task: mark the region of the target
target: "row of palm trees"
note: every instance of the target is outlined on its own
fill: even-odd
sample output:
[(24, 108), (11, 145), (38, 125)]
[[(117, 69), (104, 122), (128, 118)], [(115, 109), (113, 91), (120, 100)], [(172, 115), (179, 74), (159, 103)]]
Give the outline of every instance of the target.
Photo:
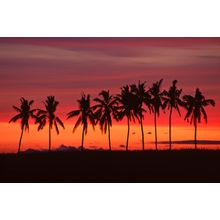
[[(95, 104), (91, 106), (91, 96), (83, 94), (78, 101), (78, 109), (72, 111), (67, 114), (67, 120), (78, 116), (72, 132), (74, 132), (80, 124), (82, 126), (82, 138), (81, 149), (84, 150), (84, 138), (87, 133), (89, 123), (94, 128), (95, 125), (99, 124), (101, 131), (108, 134), (108, 138), (109, 150), (111, 150), (111, 130), (113, 117), (116, 121), (127, 120), (127, 126), (126, 151), (128, 150), (130, 133), (130, 122), (138, 121), (141, 129), (142, 143), (142, 149), (145, 150), (144, 132), (143, 123), (144, 118), (147, 112), (154, 115), (155, 139), (155, 149), (158, 150), (157, 127), (157, 119), (162, 111), (169, 110), (169, 149), (172, 150), (172, 114), (175, 109), (181, 117), (180, 106), (186, 109), (185, 119), (192, 124), (193, 122), (195, 129), (195, 149), (197, 149), (197, 124), (201, 122), (202, 115), (207, 124), (207, 115), (205, 109), (207, 105), (215, 106), (214, 100), (205, 98), (201, 91), (197, 88), (194, 96), (190, 95), (186, 95), (182, 96), (182, 89), (177, 89), (177, 80), (174, 80), (168, 91), (162, 89), (163, 78), (162, 80), (155, 82), (148, 90), (146, 87), (146, 82), (139, 82), (136, 84), (127, 85), (122, 87), (119, 94), (115, 95), (110, 94), (109, 90), (103, 90), (98, 97), (93, 100)], [(18, 113), (8, 122), (15, 122), (20, 119), (21, 121), (21, 134), (19, 142), (18, 153), (20, 153), (21, 144), (24, 131), (29, 129), (29, 119), (34, 118), (35, 122), (38, 126), (38, 131), (44, 128), (48, 123), (49, 135), (49, 153), (51, 150), (51, 129), (55, 126), (56, 133), (59, 134), (59, 127), (65, 128), (63, 123), (59, 117), (56, 114), (57, 107), (59, 103), (54, 96), (48, 96), (46, 101), (44, 103), (44, 109), (32, 109), (33, 100), (29, 101), (24, 98), (20, 98), (20, 107), (12, 106)]]

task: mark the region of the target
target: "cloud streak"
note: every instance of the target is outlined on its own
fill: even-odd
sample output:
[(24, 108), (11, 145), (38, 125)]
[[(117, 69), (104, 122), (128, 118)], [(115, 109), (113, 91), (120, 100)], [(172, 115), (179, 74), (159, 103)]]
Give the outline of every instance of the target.
[[(206, 145), (220, 145), (220, 140), (214, 140), (216, 141), (208, 140), (197, 140), (197, 144)], [(180, 141), (172, 141), (172, 144), (181, 145), (193, 145), (195, 143), (194, 140), (182, 140)], [(157, 142), (160, 144), (169, 144), (169, 141), (159, 141), (161, 142)]]
[[(149, 87), (152, 82), (161, 78), (165, 79), (164, 85), (167, 89), (173, 79), (178, 79), (180, 87), (184, 88), (184, 93), (190, 93), (194, 91), (196, 87), (201, 87), (206, 96), (220, 100), (220, 77), (219, 73), (220, 69), (220, 38), (9, 38), (0, 38), (0, 106), (4, 106), (4, 115), (9, 117), (11, 106), (22, 96), (27, 95), (38, 101), (42, 100), (48, 95), (55, 95), (64, 101), (65, 106), (70, 106), (78, 97), (83, 91), (88, 92), (94, 95), (98, 94), (101, 89), (109, 88), (112, 92), (116, 92), (123, 84), (136, 82), (139, 80), (146, 80)], [(214, 115), (220, 110), (217, 103), (216, 110), (212, 110)]]

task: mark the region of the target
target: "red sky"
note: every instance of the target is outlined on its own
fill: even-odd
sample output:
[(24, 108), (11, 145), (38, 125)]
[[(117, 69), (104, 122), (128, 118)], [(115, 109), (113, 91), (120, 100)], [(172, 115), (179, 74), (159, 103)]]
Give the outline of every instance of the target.
[[(80, 130), (75, 134), (71, 134), (71, 121), (66, 122), (65, 117), (68, 112), (76, 107), (76, 101), (83, 92), (92, 94), (93, 99), (103, 89), (108, 89), (113, 93), (117, 93), (122, 85), (140, 81), (147, 81), (147, 86), (151, 86), (153, 81), (163, 78), (164, 82), (163, 88), (167, 89), (174, 79), (179, 80), (179, 87), (183, 88), (184, 94), (193, 94), (197, 86), (201, 89), (206, 97), (215, 99), (217, 104), (215, 108), (208, 108), (209, 125), (201, 124), (199, 139), (219, 140), (220, 105), (218, 104), (220, 100), (220, 38), (0, 38), (0, 130), (1, 134), (0, 151), (12, 151), (16, 149), (18, 140), (20, 134), (19, 127), (7, 123), (14, 114), (11, 105), (18, 105), (20, 96), (35, 100), (35, 107), (42, 107), (42, 101), (49, 95), (55, 95), (60, 102), (58, 113), (65, 122), (67, 129), (58, 137), (54, 137), (54, 147), (62, 144), (78, 146), (80, 142)], [(192, 128), (183, 119), (174, 114), (174, 140), (189, 140), (193, 138)], [(34, 124), (29, 134), (25, 134), (24, 138), (23, 147), (47, 147), (46, 131), (37, 133)], [(87, 145), (101, 146), (106, 145), (104, 136), (99, 133), (98, 126), (95, 133), (90, 132), (87, 138)], [(121, 130), (123, 134), (127, 127), (122, 124), (115, 123), (112, 140), (117, 146), (126, 142), (123, 137), (117, 138), (117, 131)], [(137, 124), (131, 137), (131, 147), (140, 146), (140, 138), (138, 134), (139, 128)], [(146, 116), (145, 125), (146, 132), (153, 130), (153, 121), (151, 116)], [(166, 129), (168, 117), (162, 114), (159, 121), (159, 129)], [(167, 140), (166, 131), (161, 131), (161, 140)], [(153, 142), (153, 134), (147, 139)], [(98, 135), (97, 141), (94, 141), (94, 134)], [(190, 129), (186, 132), (179, 128)], [(183, 109), (182, 114), (186, 114)]]

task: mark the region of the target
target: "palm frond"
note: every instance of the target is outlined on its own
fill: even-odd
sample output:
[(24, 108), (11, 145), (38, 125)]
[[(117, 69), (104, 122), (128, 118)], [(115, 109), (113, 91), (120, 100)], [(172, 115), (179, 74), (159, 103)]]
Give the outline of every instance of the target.
[(201, 107), (201, 112), (202, 110), (203, 117), (206, 123), (208, 122), (207, 114), (204, 108), (205, 107)]
[(15, 106), (12, 106), (16, 111), (20, 113), (22, 110), (19, 108)]
[(59, 131), (56, 119), (54, 123), (56, 132), (59, 136)]
[(35, 118), (35, 124), (39, 123), (43, 120), (46, 120), (47, 119), (47, 115), (46, 114), (42, 114), (39, 116), (36, 115)]
[(189, 118), (193, 111), (193, 108), (191, 107), (187, 109), (187, 112), (185, 116), (185, 120), (187, 120)]
[(16, 115), (10, 119), (9, 123), (14, 122), (18, 121), (17, 120), (22, 118), (22, 114), (18, 114)]
[(209, 106), (207, 105), (215, 106), (215, 101), (212, 99), (207, 99), (203, 101), (202, 104), (204, 106)]
[(55, 122), (56, 123), (57, 123), (64, 129), (65, 129), (64, 125), (60, 118), (58, 117), (56, 117)]
[(37, 116), (46, 115), (47, 113), (47, 111), (40, 109), (35, 110), (37, 111), (36, 117)]
[(77, 119), (77, 123), (76, 121), (75, 125), (73, 129), (73, 134), (82, 121), (82, 117), (81, 116)]
[(75, 110), (70, 112), (67, 114), (67, 119), (74, 117), (79, 115), (81, 111), (79, 110)]
[(38, 124), (39, 122), (38, 131), (43, 129), (45, 127), (46, 123), (46, 119), (44, 119), (38, 122)]
[(31, 100), (30, 102), (29, 100), (29, 106), (33, 105), (34, 101), (35, 100)]

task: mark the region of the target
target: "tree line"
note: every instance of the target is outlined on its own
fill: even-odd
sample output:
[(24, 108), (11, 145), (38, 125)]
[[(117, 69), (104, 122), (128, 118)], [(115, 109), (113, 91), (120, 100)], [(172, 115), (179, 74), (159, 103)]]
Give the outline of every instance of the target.
[[(180, 107), (184, 108), (186, 112), (184, 119), (195, 127), (194, 138), (195, 149), (197, 149), (197, 127), (198, 123), (201, 123), (202, 116), (207, 124), (207, 114), (204, 108), (210, 105), (215, 107), (215, 101), (212, 99), (206, 99), (198, 87), (193, 95), (182, 95), (183, 90), (178, 88), (177, 85), (178, 81), (174, 80), (168, 90), (162, 90), (163, 79), (155, 82), (148, 90), (146, 87), (146, 82), (139, 82), (136, 84), (126, 85), (120, 88), (120, 93), (115, 95), (111, 94), (109, 90), (102, 90), (94, 100), (94, 105), (91, 104), (91, 98), (90, 94), (82, 94), (81, 98), (77, 100), (78, 104), (78, 109), (75, 109), (67, 114), (67, 120), (78, 117), (74, 126), (73, 133), (79, 125), (82, 125), (82, 135), (81, 150), (84, 150), (84, 138), (87, 133), (89, 123), (93, 128), (97, 125), (99, 125), (102, 132), (106, 134), (108, 132), (108, 140), (109, 150), (111, 150), (111, 134), (112, 120), (120, 121), (126, 118), (127, 122), (126, 152), (129, 147), (130, 125), (130, 121), (137, 122), (140, 124), (142, 144), (142, 150), (145, 150), (143, 122), (144, 118), (147, 114), (153, 114), (155, 131), (155, 149), (158, 150), (157, 125), (157, 118), (159, 117), (161, 110), (165, 112), (167, 110), (169, 114), (169, 149), (172, 150), (172, 117), (173, 111), (177, 111), (180, 117), (181, 115)], [(17, 113), (9, 122), (15, 122), (20, 119), (21, 127), (21, 134), (18, 147), (18, 154), (20, 153), (22, 138), (25, 130), (29, 130), (29, 119), (33, 118), (38, 126), (38, 131), (43, 129), (48, 123), (49, 141), (49, 153), (51, 150), (51, 130), (54, 126), (57, 134), (59, 134), (59, 125), (64, 129), (64, 124), (56, 114), (57, 107), (59, 103), (54, 96), (48, 96), (44, 103), (44, 109), (33, 109), (32, 107), (34, 100), (28, 100), (22, 97), (20, 100), (20, 107), (13, 106), (13, 108)]]

